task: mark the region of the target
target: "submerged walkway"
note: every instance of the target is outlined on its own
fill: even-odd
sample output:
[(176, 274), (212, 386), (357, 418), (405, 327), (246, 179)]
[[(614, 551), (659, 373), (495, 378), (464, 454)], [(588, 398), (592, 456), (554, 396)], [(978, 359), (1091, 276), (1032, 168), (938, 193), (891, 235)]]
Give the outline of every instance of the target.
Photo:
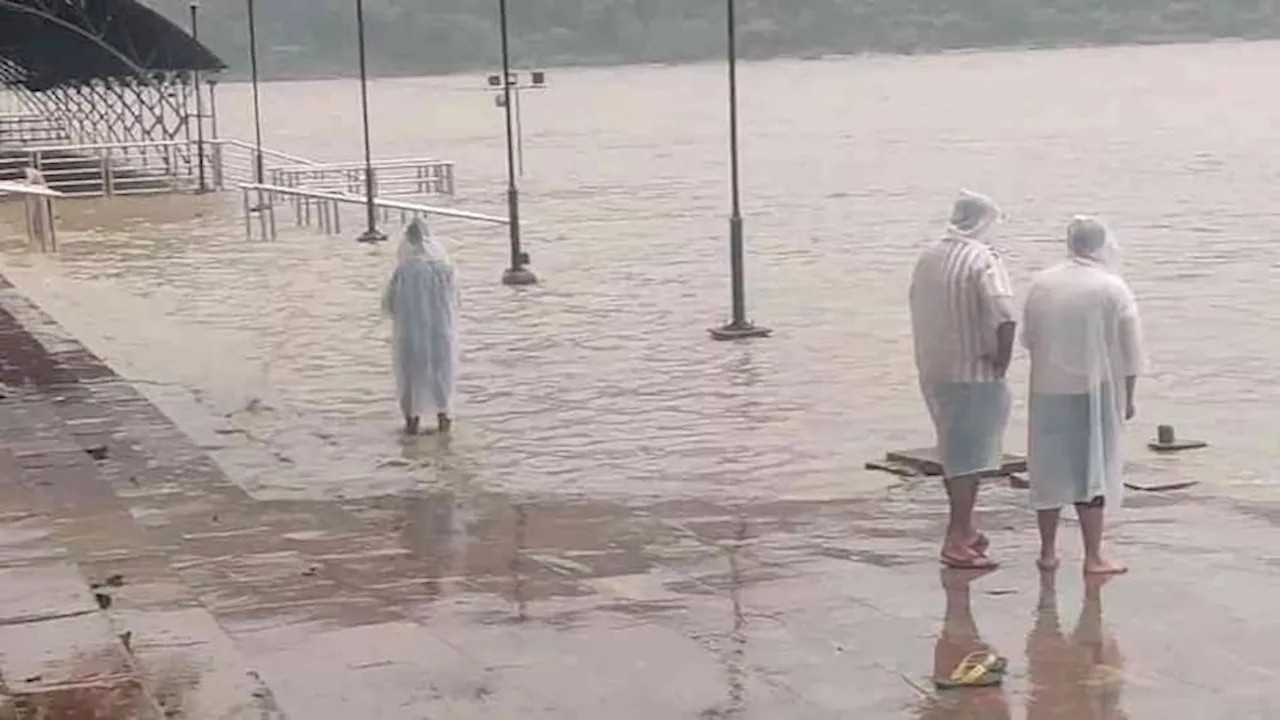
[[(946, 516), (941, 494), (931, 482), (904, 484), (873, 498), (824, 502), (615, 504), (593, 499), (524, 499), (493, 492), (465, 499), (449, 491), (352, 503), (261, 502), (249, 497), (152, 405), (0, 279), (0, 718), (293, 718), (302, 720), (482, 718), (687, 719), (746, 718), (1054, 718), (1058, 720), (1275, 717), (1271, 690), (1280, 678), (1280, 515), (1227, 502), (1178, 495), (1137, 499), (1114, 534), (1117, 552), (1134, 570), (1102, 587), (1083, 585), (1073, 544), (1054, 583), (1034, 571), (1034, 528), (1021, 491), (994, 487), (984, 496), (992, 539), (1005, 568), (982, 578), (938, 571), (933, 540)], [(934, 693), (927, 678), (984, 642), (1010, 658), (1010, 678), (1003, 689)]]

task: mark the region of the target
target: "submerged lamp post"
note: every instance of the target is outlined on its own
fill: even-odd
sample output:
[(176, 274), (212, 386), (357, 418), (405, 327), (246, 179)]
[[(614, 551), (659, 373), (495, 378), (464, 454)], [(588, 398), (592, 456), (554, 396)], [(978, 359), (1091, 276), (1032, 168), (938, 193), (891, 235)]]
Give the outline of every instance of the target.
[[(254, 163), (254, 182), (260, 185), (264, 183), (262, 132), (257, 45), (256, 23), (255, 0), (247, 0), (250, 62), (251, 72), (253, 107), (255, 130)], [(258, 196), (260, 206), (262, 194), (259, 190)]]
[(743, 222), (741, 213), (738, 139), (736, 29), (735, 0), (727, 0), (727, 29), (730, 141), (731, 190), (732, 202), (730, 224), (730, 259), (731, 273), (732, 319), (728, 324), (710, 329), (710, 335), (717, 340), (728, 340), (765, 337), (771, 334), (771, 329), (752, 324), (746, 317), (743, 247)]
[[(523, 84), (518, 73), (513, 73), (507, 77), (507, 81), (512, 87), (514, 98), (514, 119), (516, 142), (516, 162), (519, 176), (524, 177), (523, 128), (521, 106), (521, 93), (525, 90), (546, 90), (546, 72), (538, 69), (529, 73), (530, 83)], [(488, 85), (492, 88), (502, 89), (502, 79), (498, 74), (493, 74), (488, 77)], [(507, 99), (505, 93), (500, 92), (495, 98), (497, 107), (502, 108), (506, 107)]]
[(360, 243), (377, 243), (387, 240), (386, 236), (377, 227), (375, 196), (375, 179), (371, 151), (368, 93), (367, 65), (363, 0), (356, 0), (356, 10), (361, 98), (365, 168), (365, 181), (367, 226), (365, 232), (356, 239)]
[[(202, 80), (200, 70), (194, 69), (192, 75), (192, 84), (195, 90), (197, 143), (196, 147), (198, 168), (198, 193), (208, 193), (206, 178), (204, 130), (205, 115), (204, 114)], [(190, 14), (192, 38), (198, 46), (200, 40), (198, 17), (199, 9), (199, 3), (194, 0), (190, 3)]]
[(507, 192), (510, 254), (509, 267), (503, 272), (502, 283), (513, 286), (532, 285), (537, 283), (536, 275), (527, 266), (530, 258), (521, 248), (518, 189), (516, 179), (516, 166), (513, 130), (512, 80), (510, 66), (507, 0), (499, 0), (499, 16), (502, 62), (502, 94), (505, 119), (505, 133), (508, 187)]

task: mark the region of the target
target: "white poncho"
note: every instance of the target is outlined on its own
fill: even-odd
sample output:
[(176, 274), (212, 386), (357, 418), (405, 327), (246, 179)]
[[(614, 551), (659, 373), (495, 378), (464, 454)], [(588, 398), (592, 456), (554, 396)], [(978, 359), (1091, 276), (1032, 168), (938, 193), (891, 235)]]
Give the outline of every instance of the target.
[(398, 253), (398, 263), (384, 294), (383, 309), (393, 320), (393, 360), (401, 409), (406, 417), (431, 417), (438, 413), (452, 414), (459, 362), (458, 318), (459, 298), (455, 270), (445, 249), (429, 236), (425, 223), (416, 217), (405, 230)]
[(1101, 223), (1089, 218), (1076, 218), (1068, 230), (1069, 259), (1037, 276), (1026, 299), (1022, 330), (1031, 365), (1029, 455), (1032, 501), (1037, 509), (1051, 509), (1104, 497), (1110, 506), (1120, 503), (1123, 493), (1120, 435), (1125, 419), (1125, 378), (1139, 375), (1143, 365), (1139, 314), (1135, 298), (1118, 272), (1119, 247)]

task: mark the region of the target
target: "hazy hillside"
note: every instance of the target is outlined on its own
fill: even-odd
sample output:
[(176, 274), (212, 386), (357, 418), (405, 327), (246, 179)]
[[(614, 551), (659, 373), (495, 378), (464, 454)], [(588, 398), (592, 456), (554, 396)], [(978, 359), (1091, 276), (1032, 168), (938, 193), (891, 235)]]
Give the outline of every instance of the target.
[[(867, 51), (920, 52), (963, 47), (1135, 42), (1221, 37), (1280, 37), (1280, 0), (738, 0), (744, 54), (758, 57)], [(520, 65), (700, 60), (724, 52), (724, 0), (510, 0), (514, 53)], [(497, 56), (497, 0), (366, 0), (371, 62), (378, 73), (431, 73), (492, 66)], [(263, 73), (274, 76), (346, 74), (355, 70), (354, 0), (257, 0)], [(203, 38), (240, 73), (247, 61), (245, 0), (204, 0), (202, 14)], [(152, 4), (187, 25), (187, 0), (151, 0)]]

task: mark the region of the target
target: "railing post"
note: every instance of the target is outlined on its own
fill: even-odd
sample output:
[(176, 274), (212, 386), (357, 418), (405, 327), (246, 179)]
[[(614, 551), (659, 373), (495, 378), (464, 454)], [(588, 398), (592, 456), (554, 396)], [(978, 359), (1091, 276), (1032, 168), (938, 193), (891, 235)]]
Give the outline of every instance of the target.
[(104, 150), (102, 155), (100, 168), (101, 174), (102, 191), (104, 196), (109, 198), (114, 197), (114, 181), (109, 150)]
[(214, 180), (215, 187), (219, 190), (225, 190), (225, 181), (223, 161), (223, 143), (220, 141), (215, 141), (212, 148), (212, 160)]
[(252, 239), (252, 215), (249, 196), (251, 191), (246, 188), (242, 188), (242, 205), (245, 221), (245, 234), (246, 240)]
[(50, 243), (50, 247), (53, 252), (57, 252), (58, 244), (56, 226), (54, 211), (54, 199), (46, 196), (43, 200), (47, 215), (47, 230)]

